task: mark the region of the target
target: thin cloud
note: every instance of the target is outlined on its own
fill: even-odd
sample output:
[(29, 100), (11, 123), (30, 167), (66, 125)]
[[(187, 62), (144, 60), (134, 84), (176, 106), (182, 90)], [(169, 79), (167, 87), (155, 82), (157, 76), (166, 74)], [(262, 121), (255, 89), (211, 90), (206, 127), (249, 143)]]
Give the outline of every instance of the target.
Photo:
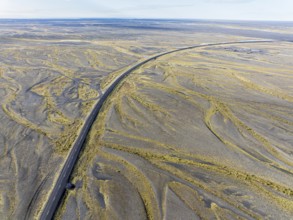
[(172, 5), (168, 4), (170, 5), (164, 4), (154, 4), (150, 5), (142, 5), (134, 7), (130, 7), (126, 9), (135, 10), (144, 10), (161, 9), (176, 8), (187, 7), (194, 6), (194, 4), (178, 4)]
[(205, 0), (205, 2), (212, 3), (218, 3), (233, 4), (248, 3), (254, 2), (257, 0)]

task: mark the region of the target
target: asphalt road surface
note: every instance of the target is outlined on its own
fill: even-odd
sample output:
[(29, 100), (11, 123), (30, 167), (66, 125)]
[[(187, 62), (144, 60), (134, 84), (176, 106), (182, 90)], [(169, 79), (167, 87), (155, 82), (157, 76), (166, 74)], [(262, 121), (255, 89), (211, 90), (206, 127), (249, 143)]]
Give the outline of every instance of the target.
[(63, 196), (66, 189), (66, 186), (69, 181), (70, 176), (77, 161), (82, 148), (86, 138), (90, 130), (93, 123), (97, 117), (105, 101), (113, 91), (118, 84), (126, 77), (132, 72), (148, 62), (156, 59), (162, 56), (173, 53), (185, 50), (197, 48), (223, 45), (238, 44), (255, 43), (274, 42), (271, 40), (250, 40), (248, 41), (231, 42), (217, 43), (207, 44), (203, 44), (192, 46), (176, 49), (158, 54), (147, 59), (141, 62), (136, 64), (127, 70), (118, 77), (110, 86), (102, 96), (95, 106), (91, 113), (90, 113), (83, 126), (80, 133), (73, 146), (58, 178), (57, 182), (56, 182), (47, 202), (40, 217), (41, 220), (49, 220), (53, 219), (54, 215)]

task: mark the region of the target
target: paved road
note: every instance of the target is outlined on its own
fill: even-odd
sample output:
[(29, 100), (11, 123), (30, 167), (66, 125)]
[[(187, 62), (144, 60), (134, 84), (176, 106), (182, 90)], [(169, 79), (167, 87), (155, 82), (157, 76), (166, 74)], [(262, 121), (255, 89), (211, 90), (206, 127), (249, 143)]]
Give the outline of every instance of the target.
[(156, 59), (162, 56), (173, 53), (185, 50), (197, 48), (223, 45), (238, 44), (255, 43), (274, 42), (271, 40), (252, 40), (250, 41), (228, 42), (223, 43), (203, 44), (192, 46), (176, 49), (158, 54), (143, 61), (134, 65), (119, 76), (110, 86), (102, 96), (86, 120), (82, 129), (72, 148), (70, 153), (64, 165), (56, 183), (51, 193), (43, 211), (40, 217), (41, 220), (49, 220), (53, 219), (54, 215), (63, 196), (66, 189), (66, 184), (68, 183), (69, 179), (84, 143), (88, 133), (90, 130), (93, 123), (97, 117), (105, 101), (113, 91), (116, 86), (126, 77), (132, 72), (148, 62)]

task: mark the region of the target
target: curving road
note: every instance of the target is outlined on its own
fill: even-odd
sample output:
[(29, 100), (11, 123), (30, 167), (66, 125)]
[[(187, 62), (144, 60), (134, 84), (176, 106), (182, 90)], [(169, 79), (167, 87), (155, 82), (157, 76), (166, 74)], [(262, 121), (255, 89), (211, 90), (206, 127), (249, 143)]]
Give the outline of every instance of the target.
[(203, 44), (192, 46), (176, 49), (158, 54), (136, 64), (127, 70), (123, 73), (113, 82), (102, 96), (95, 106), (92, 111), (89, 115), (84, 124), (79, 135), (74, 144), (64, 165), (56, 183), (52, 191), (40, 217), (41, 220), (51, 220), (54, 216), (54, 215), (63, 196), (66, 189), (66, 184), (68, 183), (69, 179), (84, 143), (88, 133), (90, 130), (93, 123), (97, 117), (105, 101), (113, 91), (118, 84), (126, 77), (132, 72), (148, 62), (156, 59), (165, 55), (185, 50), (197, 48), (223, 45), (238, 44), (254, 43), (275, 42), (272, 40), (250, 40), (248, 41), (229, 42), (219, 43)]

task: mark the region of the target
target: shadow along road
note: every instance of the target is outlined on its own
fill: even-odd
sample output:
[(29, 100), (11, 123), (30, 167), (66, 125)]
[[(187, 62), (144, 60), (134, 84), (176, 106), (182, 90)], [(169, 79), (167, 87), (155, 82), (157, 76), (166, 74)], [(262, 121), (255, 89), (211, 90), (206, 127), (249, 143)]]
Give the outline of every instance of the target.
[(176, 49), (158, 54), (151, 57), (143, 61), (136, 64), (127, 70), (118, 77), (109, 87), (94, 107), (92, 111), (89, 115), (84, 124), (79, 135), (74, 143), (72, 148), (67, 158), (65, 163), (46, 204), (40, 217), (41, 220), (51, 220), (54, 216), (54, 215), (63, 196), (69, 179), (82, 148), (88, 134), (103, 105), (103, 104), (119, 83), (132, 72), (148, 62), (156, 59), (165, 55), (181, 51), (197, 48), (215, 46), (237, 44), (259, 43), (274, 42), (273, 40), (250, 40), (248, 41), (231, 42), (217, 43), (207, 44), (203, 44), (192, 46)]

